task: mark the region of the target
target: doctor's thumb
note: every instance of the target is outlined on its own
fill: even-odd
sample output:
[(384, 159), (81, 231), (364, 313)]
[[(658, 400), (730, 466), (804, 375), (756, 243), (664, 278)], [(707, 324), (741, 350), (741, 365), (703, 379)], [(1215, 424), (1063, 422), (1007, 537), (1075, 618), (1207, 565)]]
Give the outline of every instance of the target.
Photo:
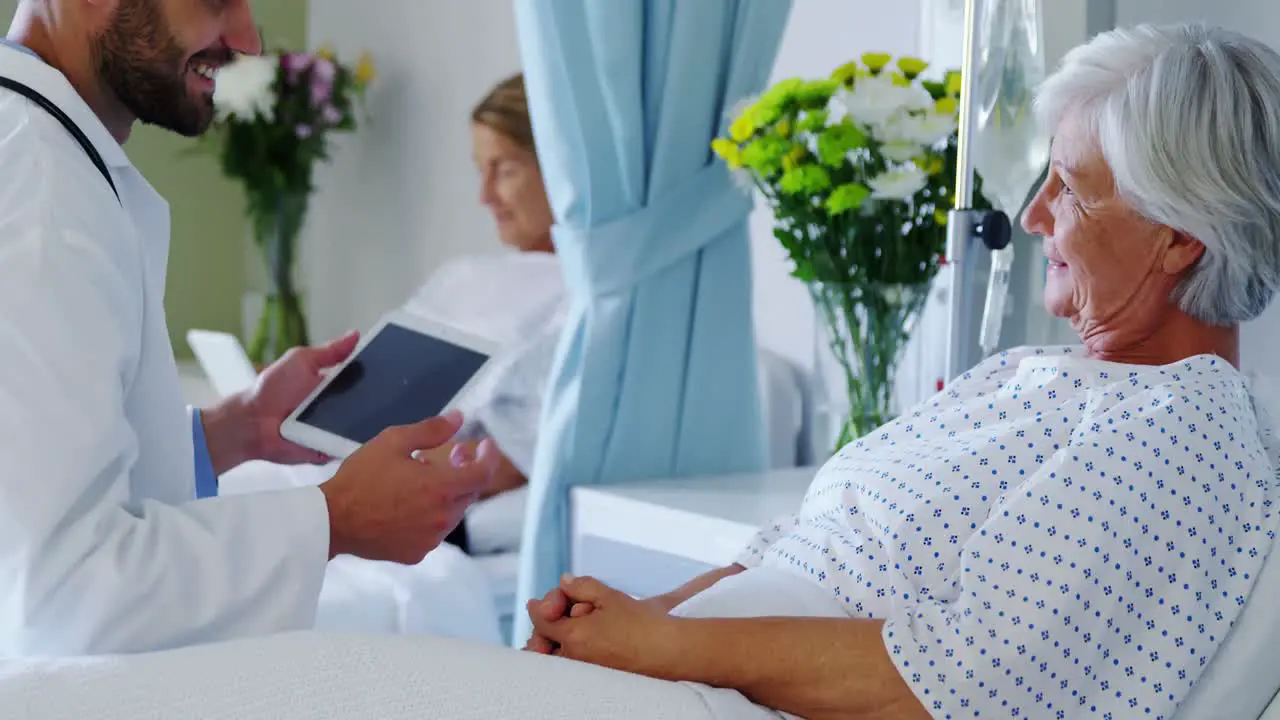
[(406, 454), (410, 454), (417, 450), (432, 449), (442, 445), (454, 437), (462, 425), (463, 419), (461, 413), (453, 410), (443, 416), (433, 417), (417, 423), (390, 428), (383, 433), (387, 442), (391, 443)]

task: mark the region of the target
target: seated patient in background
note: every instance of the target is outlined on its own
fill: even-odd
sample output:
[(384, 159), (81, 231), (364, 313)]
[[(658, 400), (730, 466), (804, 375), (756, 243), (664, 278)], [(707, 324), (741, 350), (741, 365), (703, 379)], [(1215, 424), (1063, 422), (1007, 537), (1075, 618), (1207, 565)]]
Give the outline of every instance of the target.
[(490, 487), (447, 540), (469, 552), (483, 554), (517, 550), (525, 493), (509, 493), (524, 487), (532, 467), (546, 378), (550, 374), (563, 313), (564, 286), (552, 239), (553, 218), (537, 158), (522, 74), (515, 74), (496, 84), (474, 108), (471, 115), (472, 152), (480, 180), (479, 199), (494, 218), (500, 241), (515, 253), (503, 259), (485, 255), (461, 257), (440, 270), (408, 303), (409, 309), (474, 330), (477, 322), (485, 326), (482, 332), (505, 346), (485, 380), (461, 402), (467, 422), (454, 441), (432, 452), (446, 458), (456, 443), (474, 443), (489, 437), (499, 450), (501, 461)]
[[(480, 176), (480, 200), (492, 213), (502, 243), (515, 251), (530, 256), (519, 268), (536, 272), (537, 277), (519, 284), (527, 290), (535, 285), (532, 295), (513, 307), (508, 296), (500, 296), (504, 304), (493, 311), (513, 326), (514, 345), (500, 360), (495, 376), (468, 402), (470, 423), (460, 435), (464, 438), (492, 437), (503, 455), (501, 468), (483, 499), (525, 485), (531, 467), (543, 386), (521, 375), (522, 367), (530, 364), (551, 366), (549, 356), (544, 363), (532, 355), (554, 351), (554, 342), (542, 341), (556, 334), (563, 291), (551, 233), (554, 222), (538, 162), (522, 75), (518, 74), (501, 81), (476, 105), (471, 116), (472, 153)], [(430, 285), (419, 295), (435, 293), (451, 298), (455, 294)], [(432, 303), (421, 296), (412, 302)], [(448, 454), (450, 446), (437, 451)]]
[(1218, 29), (1180, 26), (1110, 31), (1070, 53), (1038, 94), (1038, 113), (1053, 135), (1050, 171), (1022, 217), (1024, 229), (1041, 237), (1049, 266), (1044, 302), (1054, 315), (1069, 319), (1083, 345), (1012, 350), (982, 362), (941, 393), (843, 449), (820, 470), (798, 512), (764, 531), (733, 564), (662, 597), (636, 601), (589, 578), (570, 579), (528, 608), (536, 629), (527, 648), (739, 695), (742, 702), (808, 717), (1172, 717), (1236, 622), (1271, 551), (1276, 527), (1276, 458), (1269, 424), (1239, 369), (1239, 325), (1264, 312), (1280, 279), (1280, 56), (1262, 43)]

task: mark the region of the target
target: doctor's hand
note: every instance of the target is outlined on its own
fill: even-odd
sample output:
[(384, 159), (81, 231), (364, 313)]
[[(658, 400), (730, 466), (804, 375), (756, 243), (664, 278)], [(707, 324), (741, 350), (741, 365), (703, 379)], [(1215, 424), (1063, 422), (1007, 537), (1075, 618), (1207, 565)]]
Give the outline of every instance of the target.
[(416, 565), (458, 525), (465, 511), (488, 485), (498, 462), (498, 453), (491, 441), (483, 441), (472, 451), (468, 445), (458, 445), (447, 459), (423, 459), (420, 452), (441, 446), (452, 439), (463, 423), (460, 414), (453, 413), (411, 425), (389, 428), (352, 454), (329, 480), (320, 486), (328, 505), (330, 521), (330, 558), (341, 554)]
[(352, 332), (321, 346), (292, 349), (260, 374), (252, 389), (227, 398), (217, 405), (202, 412), (206, 440), (215, 471), (219, 474), (247, 461), (260, 460), (281, 464), (321, 464), (332, 460), (328, 456), (293, 443), (281, 437), (280, 425), (318, 386), (327, 370), (344, 362), (357, 347), (359, 334)]
[(254, 443), (250, 458), (282, 464), (320, 464), (332, 460), (328, 456), (298, 445), (283, 438), (280, 429), (283, 422), (319, 385), (324, 378), (326, 371), (344, 362), (358, 346), (359, 333), (352, 331), (323, 345), (292, 349), (263, 371), (247, 398), (249, 422), (254, 432)]

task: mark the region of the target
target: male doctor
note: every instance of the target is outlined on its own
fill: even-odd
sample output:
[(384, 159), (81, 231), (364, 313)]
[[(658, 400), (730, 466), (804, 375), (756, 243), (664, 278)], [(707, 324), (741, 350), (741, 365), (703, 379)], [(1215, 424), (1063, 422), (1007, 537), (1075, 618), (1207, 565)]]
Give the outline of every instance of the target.
[(189, 411), (183, 402), (162, 306), (170, 228), (167, 204), (131, 165), (121, 146), (138, 120), (193, 137), (212, 121), (213, 72), (235, 54), (261, 52), (248, 0), (22, 0), (0, 55), (0, 201), (0, 656), (89, 654), (142, 651), (312, 627), (326, 562), (339, 553), (414, 564), (441, 541), (487, 482), (497, 456), (487, 444), (443, 462), (418, 461), (416, 451), (440, 446), (454, 436), (461, 419), (449, 416), (387, 431), (351, 457), (325, 485), (253, 495), (216, 497), (216, 474), (252, 458), (297, 464), (324, 460), (280, 438), (279, 423), (318, 383), (322, 372), (354, 351), (354, 335), (321, 347), (293, 352), (264, 372), (254, 390), (201, 413)]

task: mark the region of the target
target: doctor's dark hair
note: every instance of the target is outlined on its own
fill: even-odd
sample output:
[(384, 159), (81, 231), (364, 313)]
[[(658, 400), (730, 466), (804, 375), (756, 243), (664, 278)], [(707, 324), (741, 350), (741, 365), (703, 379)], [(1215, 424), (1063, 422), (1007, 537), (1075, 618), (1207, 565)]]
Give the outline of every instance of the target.
[(1036, 102), (1039, 119), (1051, 133), (1069, 114), (1086, 122), (1113, 174), (1118, 195), (1148, 219), (1195, 238), (1205, 246), (1203, 257), (1175, 288), (1174, 299), (1186, 314), (1211, 325), (1230, 326), (1256, 318), (1267, 306), (1280, 284), (1280, 55), (1265, 44), (1237, 33), (1199, 23), (1162, 26), (1146, 25), (1103, 33), (1064, 56), (1060, 69), (1041, 86)]
[(534, 138), (528, 106), (523, 74), (517, 73), (494, 86), (472, 111), (471, 119), (474, 123), (481, 124), (507, 137), (531, 153), (536, 153)]

